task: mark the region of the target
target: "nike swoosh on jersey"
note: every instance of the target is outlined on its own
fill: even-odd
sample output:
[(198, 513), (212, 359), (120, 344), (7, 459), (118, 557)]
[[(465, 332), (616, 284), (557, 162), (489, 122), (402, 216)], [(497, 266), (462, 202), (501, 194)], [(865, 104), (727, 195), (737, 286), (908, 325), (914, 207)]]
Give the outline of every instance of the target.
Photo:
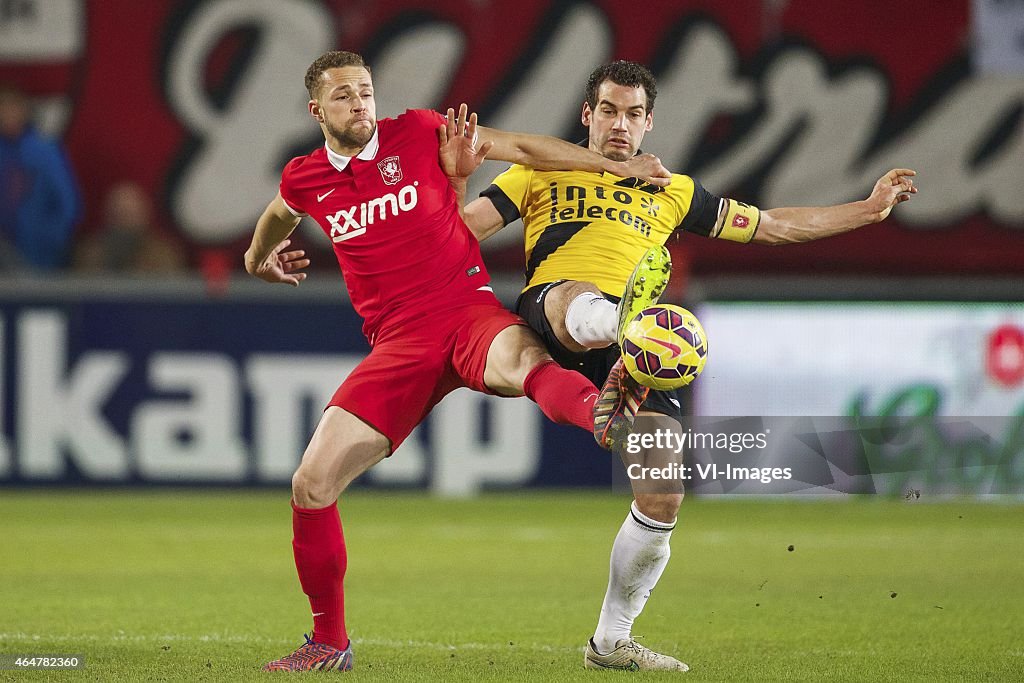
[(333, 188), (323, 194), (319, 194), (317, 195), (317, 199), (318, 203), (335, 191), (336, 188)]

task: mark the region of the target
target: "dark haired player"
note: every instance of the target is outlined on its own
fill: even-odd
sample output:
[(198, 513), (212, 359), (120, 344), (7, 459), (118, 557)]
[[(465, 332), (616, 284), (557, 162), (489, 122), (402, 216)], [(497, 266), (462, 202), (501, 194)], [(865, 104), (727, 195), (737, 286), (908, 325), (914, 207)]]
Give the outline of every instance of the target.
[(394, 119), (376, 120), (372, 77), (359, 54), (332, 51), (318, 58), (307, 70), (308, 110), (325, 135), (325, 146), (286, 165), (278, 193), (259, 219), (245, 261), (247, 272), (269, 282), (299, 285), (309, 262), (301, 250), (284, 251), (301, 216), (312, 215), (331, 240), (352, 301), (373, 350), (334, 393), (292, 479), (294, 555), (300, 582), (310, 601), (314, 622), (313, 634), (293, 653), (264, 667), (269, 670), (350, 669), (353, 654), (344, 623), (343, 579), (348, 561), (336, 502), (341, 492), (364, 471), (393, 452), (439, 400), (459, 386), (502, 396), (530, 396), (553, 421), (592, 429), (598, 417), (607, 422), (631, 421), (637, 403), (627, 404), (613, 385), (598, 402), (598, 390), (589, 380), (554, 363), (533, 331), (494, 298), (476, 241), (460, 217), (458, 200), (439, 164), (440, 138), (479, 135), (479, 150), (469, 141), (468, 158), (477, 165), (484, 155), (541, 168), (566, 168), (640, 176), (666, 183), (668, 174), (654, 156), (616, 161), (556, 139), (477, 128), (474, 115), (468, 122), (463, 108), (459, 121), (430, 111), (411, 110)]
[[(659, 299), (672, 270), (665, 241), (678, 231), (739, 242), (781, 244), (808, 241), (836, 235), (884, 219), (895, 205), (916, 192), (909, 169), (894, 169), (878, 180), (868, 199), (843, 205), (817, 208), (782, 208), (764, 211), (741, 202), (712, 195), (690, 176), (675, 174), (667, 187), (616, 176), (613, 172), (545, 171), (518, 163), (502, 174), (465, 209), (466, 222), (481, 241), (520, 217), (524, 223), (527, 264), (526, 283), (515, 310), (542, 336), (553, 358), (565, 368), (575, 369), (596, 383), (632, 381), (622, 369), (618, 344), (625, 322)], [(630, 630), (670, 559), (669, 541), (683, 496), (681, 481), (676, 487), (633, 481), (634, 503), (613, 544), (610, 566), (610, 579), (596, 632), (588, 643), (584, 663), (590, 668), (687, 670), (686, 664), (637, 644)], [(588, 148), (611, 160), (625, 161), (636, 156), (645, 133), (652, 129), (656, 82), (648, 68), (634, 62), (616, 61), (595, 69), (588, 80), (581, 121), (589, 130)], [(671, 428), (682, 415), (680, 392), (651, 391), (639, 413), (652, 428)], [(674, 458), (671, 452), (648, 451), (641, 454), (643, 464), (656, 467)], [(446, 169), (459, 193), (465, 193), (465, 175), (449, 165)]]

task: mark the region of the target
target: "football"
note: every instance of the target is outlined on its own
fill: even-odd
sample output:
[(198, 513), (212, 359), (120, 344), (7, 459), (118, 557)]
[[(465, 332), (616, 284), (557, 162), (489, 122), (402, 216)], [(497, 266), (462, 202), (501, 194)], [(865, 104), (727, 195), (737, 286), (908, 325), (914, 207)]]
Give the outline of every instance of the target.
[(622, 353), (626, 370), (639, 383), (657, 390), (672, 390), (688, 385), (703, 371), (707, 356), (707, 339), (701, 324), (691, 312), (677, 305), (664, 304), (649, 307), (643, 310), (627, 324), (623, 332)]

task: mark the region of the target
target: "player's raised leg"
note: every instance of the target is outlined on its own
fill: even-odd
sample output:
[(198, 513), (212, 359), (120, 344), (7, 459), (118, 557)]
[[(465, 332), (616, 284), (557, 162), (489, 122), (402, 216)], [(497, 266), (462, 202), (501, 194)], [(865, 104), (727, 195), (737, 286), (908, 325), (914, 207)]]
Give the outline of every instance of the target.
[[(644, 309), (656, 303), (667, 285), (671, 271), (671, 260), (667, 249), (659, 244), (646, 251), (628, 280), (621, 299), (617, 305), (605, 297), (593, 283), (574, 281), (560, 283), (543, 293), (544, 315), (559, 343), (567, 350), (579, 353), (620, 343), (625, 324)], [(594, 416), (594, 437), (602, 447), (613, 450), (621, 446), (632, 427), (634, 416), (648, 393), (648, 389), (640, 385), (626, 373), (620, 361), (612, 369), (601, 389)]]
[(467, 386), (473, 389), (505, 396), (527, 396), (537, 404), (548, 418), (559, 424), (573, 425), (596, 433), (598, 421), (627, 422), (631, 426), (638, 403), (619, 400), (618, 384), (614, 401), (605, 401), (599, 410), (597, 404), (601, 391), (584, 375), (564, 368), (552, 359), (540, 338), (520, 317), (506, 310), (495, 299), (493, 303), (478, 304), (464, 313), (469, 324), (464, 325), (458, 334), (453, 363), (457, 374)]
[(593, 282), (567, 281), (553, 286), (544, 296), (544, 313), (560, 344), (569, 351), (580, 353), (591, 349), (604, 348), (614, 343), (621, 343), (622, 333), (626, 323), (644, 309), (656, 303), (667, 286), (671, 272), (671, 260), (668, 250), (660, 245), (648, 248), (628, 280), (621, 299), (617, 304), (606, 298)]
[(489, 391), (508, 396), (526, 395), (537, 404), (548, 418), (559, 424), (574, 425), (592, 432), (600, 446), (610, 450), (620, 447), (632, 426), (637, 412), (649, 390), (633, 381), (624, 370), (620, 358), (608, 379), (600, 390), (581, 374), (564, 368), (552, 359), (533, 330), (523, 325), (513, 325), (499, 333), (488, 350), (484, 382)]
[(616, 304), (605, 297), (593, 282), (567, 281), (553, 286), (544, 294), (543, 305), (544, 314), (557, 340), (565, 349), (574, 353), (581, 353), (592, 349), (605, 348), (616, 342), (618, 318)]
[(559, 424), (574, 425), (589, 431), (593, 428), (594, 408), (599, 392), (593, 383), (578, 373), (563, 368), (553, 361), (535, 332), (523, 324), (514, 324), (506, 327), (496, 335), (487, 350), (483, 379), (487, 388), (495, 393), (508, 396), (526, 395), (537, 404), (548, 418)]
[[(593, 283), (576, 281), (563, 281), (549, 284), (529, 293), (526, 300), (520, 300), (519, 309), (531, 322), (534, 327), (543, 331), (548, 344), (573, 353), (582, 353), (592, 349), (607, 347), (614, 343), (618, 316), (614, 304), (603, 296)], [(593, 433), (599, 445), (611, 451), (629, 433), (637, 410), (649, 390), (626, 378), (621, 361), (605, 381), (598, 394), (593, 413)], [(566, 311), (570, 308), (575, 312), (571, 316)]]
[[(595, 634), (588, 643), (584, 663), (587, 668), (687, 671), (688, 667), (675, 658), (655, 652), (637, 643), (631, 635), (632, 627), (667, 566), (670, 556), (670, 541), (683, 495), (682, 482), (677, 480), (651, 479), (631, 479), (634, 501), (614, 541), (610, 559), (609, 581)], [(633, 463), (662, 470), (667, 465), (681, 462), (681, 455), (668, 448), (644, 450), (635, 455), (622, 454), (627, 466)], [(664, 429), (678, 430), (679, 424), (668, 416), (644, 410), (637, 425), (645, 430)]]
[(291, 654), (267, 664), (263, 669), (270, 671), (284, 670), (291, 671), (336, 669), (347, 670), (352, 667), (352, 649), (345, 627), (343, 581), (347, 566), (347, 555), (337, 503), (338, 496), (351, 482), (390, 452), (390, 442), (385, 436), (354, 415), (336, 406), (329, 406), (325, 412), (292, 479), (293, 547), (295, 562), (302, 588), (309, 600), (314, 622), (313, 631), (304, 644)]

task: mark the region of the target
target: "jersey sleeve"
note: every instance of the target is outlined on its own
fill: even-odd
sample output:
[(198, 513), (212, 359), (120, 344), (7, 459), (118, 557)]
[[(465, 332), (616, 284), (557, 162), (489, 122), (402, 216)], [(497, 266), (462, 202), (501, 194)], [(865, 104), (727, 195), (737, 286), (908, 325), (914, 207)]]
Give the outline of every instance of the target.
[(302, 158), (295, 158), (286, 165), (282, 173), (281, 181), (279, 187), (279, 192), (286, 207), (295, 217), (303, 217), (308, 214), (302, 208), (302, 203), (298, 196), (293, 180), (295, 171), (301, 163)]
[(530, 185), (534, 169), (518, 165), (512, 165), (509, 169), (495, 178), (491, 185), (481, 192), (480, 196), (489, 199), (501, 215), (505, 226), (516, 220), (526, 212)]
[(757, 207), (731, 199), (717, 197), (706, 190), (697, 180), (693, 179), (693, 190), (689, 209), (677, 229), (709, 237), (744, 243), (751, 241), (760, 223), (760, 211)]
[(690, 199), (688, 210), (677, 228), (692, 233), (707, 237), (711, 236), (715, 229), (721, 205), (722, 200), (708, 191), (696, 179), (692, 179), (692, 195)]

